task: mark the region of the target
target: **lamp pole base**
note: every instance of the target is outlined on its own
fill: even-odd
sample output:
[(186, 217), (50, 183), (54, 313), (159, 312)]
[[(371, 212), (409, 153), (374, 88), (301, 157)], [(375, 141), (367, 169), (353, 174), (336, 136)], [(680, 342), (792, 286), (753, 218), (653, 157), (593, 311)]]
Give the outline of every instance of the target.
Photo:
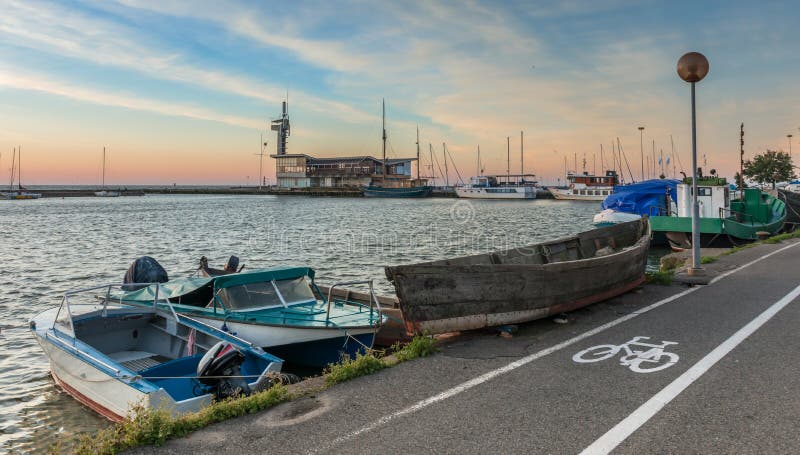
[(704, 276), (706, 275), (706, 271), (704, 268), (700, 267), (691, 267), (687, 269), (687, 274), (690, 276)]

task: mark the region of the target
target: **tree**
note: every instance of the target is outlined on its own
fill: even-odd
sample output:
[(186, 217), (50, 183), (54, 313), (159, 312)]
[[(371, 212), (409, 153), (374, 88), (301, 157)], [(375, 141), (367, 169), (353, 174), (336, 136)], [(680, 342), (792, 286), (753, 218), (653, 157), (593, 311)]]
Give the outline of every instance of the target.
[(735, 181), (738, 188), (738, 189), (742, 189), (746, 187), (746, 185), (743, 179), (743, 178), (738, 171), (737, 171), (734, 177), (734, 181)]
[(788, 181), (794, 178), (794, 174), (791, 157), (787, 153), (769, 150), (764, 153), (756, 156), (751, 160), (747, 160), (744, 164), (743, 174), (759, 183), (771, 183), (774, 190), (777, 182)]

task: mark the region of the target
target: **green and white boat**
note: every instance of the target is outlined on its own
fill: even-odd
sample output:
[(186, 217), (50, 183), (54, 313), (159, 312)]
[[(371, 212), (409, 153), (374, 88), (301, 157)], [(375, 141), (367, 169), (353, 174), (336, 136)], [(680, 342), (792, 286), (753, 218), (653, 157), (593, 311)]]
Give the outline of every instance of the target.
[(154, 300), (161, 309), (171, 310), (240, 337), (295, 365), (318, 367), (339, 361), (343, 355), (351, 357), (372, 347), (376, 332), (387, 319), (382, 314), (370, 280), (336, 283), (331, 288), (360, 284), (368, 286), (372, 302), (367, 305), (321, 293), (314, 280), (314, 270), (306, 267), (278, 267), (210, 277), (178, 278), (163, 283), (144, 286), (128, 285), (126, 291), (110, 294), (110, 301), (152, 307)]
[[(774, 234), (781, 230), (786, 218), (786, 207), (784, 202), (756, 188), (744, 188), (737, 199), (731, 199), (731, 191), (726, 179), (712, 176), (698, 178), (699, 225), (701, 236), (701, 246), (705, 247), (713, 245), (742, 243), (758, 239), (760, 233)], [(668, 207), (666, 212), (659, 216), (650, 216), (650, 224), (655, 243), (667, 241), (675, 249), (684, 249), (690, 247), (692, 227), (692, 178), (687, 178), (677, 186), (677, 196), (676, 207)]]

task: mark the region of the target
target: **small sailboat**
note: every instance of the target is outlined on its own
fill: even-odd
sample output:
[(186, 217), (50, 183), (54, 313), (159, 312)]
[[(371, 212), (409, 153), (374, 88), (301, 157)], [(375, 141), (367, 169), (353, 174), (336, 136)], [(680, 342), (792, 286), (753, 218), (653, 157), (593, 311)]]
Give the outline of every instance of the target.
[[(0, 198), (11, 200), (36, 199), (41, 198), (42, 194), (27, 191), (21, 184), (21, 147), (19, 147), (14, 149), (12, 157), (11, 178), (8, 192), (0, 193)], [(16, 173), (18, 188), (14, 191), (14, 181), (15, 173)]]
[(106, 149), (107, 148), (103, 147), (102, 175), (102, 186), (101, 191), (95, 192), (94, 195), (98, 197), (118, 197), (122, 194), (117, 191), (110, 191), (106, 190), (105, 183), (106, 159)]
[[(110, 420), (118, 421), (130, 415), (133, 406), (165, 409), (175, 414), (197, 411), (212, 401), (249, 393), (268, 387), (282, 366), (282, 360), (235, 336), (175, 312), (167, 306), (133, 306), (113, 304), (108, 297), (118, 285), (105, 285), (66, 293), (60, 305), (36, 315), (30, 322), (30, 329), (48, 358), (53, 379), (61, 388), (80, 402)], [(154, 292), (158, 295), (159, 285), (155, 284)]]
[(382, 103), (382, 148), (383, 152), (382, 177), (379, 181), (375, 182), (364, 188), (363, 193), (365, 197), (421, 198), (430, 196), (432, 192), (432, 188), (427, 185), (427, 179), (420, 179), (419, 164), (420, 155), (419, 142), (419, 132), (417, 128), (417, 178), (413, 180), (405, 179), (392, 179), (387, 176), (387, 172), (389, 164), (386, 157), (386, 141), (387, 137), (385, 123), (385, 103)]
[[(206, 324), (234, 333), (295, 365), (322, 367), (339, 361), (343, 355), (351, 357), (372, 347), (376, 333), (386, 321), (372, 287), (372, 280), (355, 281), (333, 284), (331, 289), (348, 285), (366, 285), (373, 299), (368, 305), (322, 293), (314, 281), (315, 271), (307, 267), (277, 267), (269, 269), (257, 269), (236, 273), (235, 267), (220, 274), (206, 272), (207, 277), (195, 277), (167, 280), (166, 273), (153, 258), (143, 257), (134, 262), (126, 276), (137, 278), (136, 267), (145, 273), (153, 266), (142, 261), (154, 263), (160, 270), (162, 284), (135, 290), (131, 289), (111, 295), (114, 300), (123, 303), (147, 306), (155, 299), (160, 307), (168, 307)], [(132, 281), (158, 281), (149, 278)]]

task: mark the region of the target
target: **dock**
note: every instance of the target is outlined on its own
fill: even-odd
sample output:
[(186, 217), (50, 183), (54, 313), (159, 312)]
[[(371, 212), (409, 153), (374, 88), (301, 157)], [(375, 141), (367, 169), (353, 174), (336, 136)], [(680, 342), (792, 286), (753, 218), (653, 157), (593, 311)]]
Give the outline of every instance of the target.
[(800, 367), (795, 350), (800, 343), (800, 269), (796, 268), (800, 239), (764, 244), (722, 257), (705, 266), (713, 278), (705, 286), (651, 285), (568, 314), (566, 325), (547, 319), (521, 325), (513, 336), (499, 336), (491, 330), (457, 333), (440, 342), (440, 352), (307, 395), (263, 412), (221, 423), (157, 447), (142, 447), (136, 453), (259, 453), (265, 451), (284, 453), (372, 453), (376, 451), (411, 453), (655, 453), (794, 453), (797, 449), (796, 423), (800, 405)]

